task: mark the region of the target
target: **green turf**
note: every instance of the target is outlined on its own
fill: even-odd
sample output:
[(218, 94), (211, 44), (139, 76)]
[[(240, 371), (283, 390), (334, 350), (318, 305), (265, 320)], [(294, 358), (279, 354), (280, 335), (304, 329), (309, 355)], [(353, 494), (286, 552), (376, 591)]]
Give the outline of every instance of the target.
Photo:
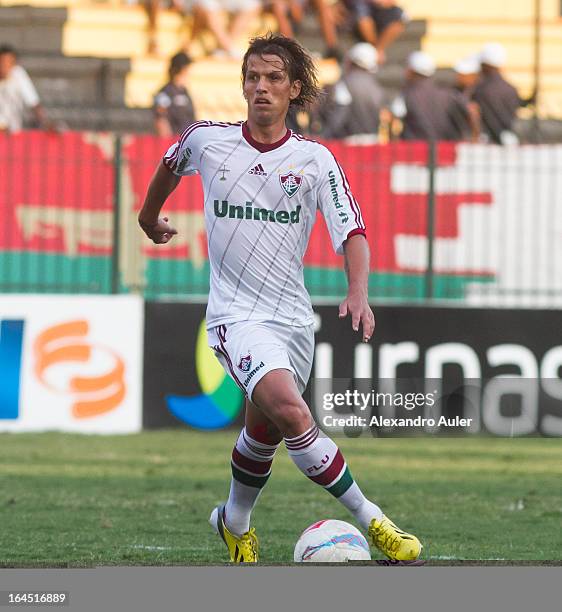
[[(54, 434), (0, 434), (0, 565), (59, 565), (220, 563), (225, 560), (225, 549), (206, 523), (212, 507), (224, 498), (228, 488), (230, 450), (236, 434), (231, 432), (201, 434), (184, 430), (109, 437)], [(457, 559), (556, 560), (562, 559), (562, 443), (554, 439), (366, 439), (339, 441), (359, 485), (403, 528), (414, 531), (424, 543), (424, 557), (442, 562)], [(323, 518), (351, 519), (331, 496), (298, 473), (284, 450), (278, 452), (272, 477), (254, 514), (265, 564), (291, 562), (293, 546), (301, 531), (312, 522)]]

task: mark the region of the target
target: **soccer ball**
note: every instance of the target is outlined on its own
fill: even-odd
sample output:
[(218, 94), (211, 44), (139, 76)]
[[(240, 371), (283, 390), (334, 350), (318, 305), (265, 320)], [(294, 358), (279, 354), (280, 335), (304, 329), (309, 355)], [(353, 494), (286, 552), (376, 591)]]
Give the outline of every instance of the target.
[(346, 522), (338, 520), (322, 520), (311, 525), (302, 533), (294, 548), (294, 562), (343, 562), (359, 560), (371, 560), (369, 546), (365, 538), (357, 528)]

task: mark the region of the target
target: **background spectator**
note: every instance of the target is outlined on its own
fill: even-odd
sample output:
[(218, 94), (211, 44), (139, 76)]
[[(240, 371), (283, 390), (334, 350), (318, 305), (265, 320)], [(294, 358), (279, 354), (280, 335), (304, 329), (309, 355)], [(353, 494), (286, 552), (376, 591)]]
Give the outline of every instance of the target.
[(272, 0), (268, 3), (274, 15), (277, 19), (280, 33), (291, 38), (298, 37), (298, 32), (308, 6), (312, 6), (316, 12), (322, 36), (326, 47), (322, 57), (329, 58), (334, 58), (341, 60), (342, 54), (339, 48), (339, 40), (336, 23), (335, 5), (325, 0)]
[(52, 127), (47, 120), (37, 92), (29, 76), (23, 67), (18, 64), (15, 50), (9, 45), (0, 46), (0, 130), (11, 132), (16, 132), (22, 130), (27, 110), (31, 110), (35, 121), (39, 127), (47, 129)]
[(143, 8), (146, 14), (147, 24), (146, 32), (147, 34), (147, 55), (159, 55), (159, 50), (157, 36), (157, 22), (159, 14), (163, 4), (165, 8), (169, 8), (170, 4), (175, 5), (175, 0), (125, 0), (126, 5), (137, 5)]
[(181, 9), (184, 14), (193, 14), (194, 24), (192, 31), (191, 42), (198, 30), (204, 27), (208, 29), (216, 39), (217, 47), (214, 53), (218, 56), (223, 55), (238, 59), (242, 57), (242, 52), (237, 46), (242, 36), (248, 29), (248, 22), (255, 18), (260, 12), (262, 7), (260, 0), (197, 0), (193, 3), (189, 0), (174, 0), (174, 4)]
[(147, 36), (148, 38), (147, 51), (149, 55), (157, 55), (159, 50), (157, 40), (157, 19), (160, 8), (160, 0), (142, 0), (142, 4), (147, 14)]
[[(480, 67), (480, 62), (478, 57), (473, 55), (462, 59), (457, 62), (454, 67), (455, 77), (455, 83), (453, 87), (453, 91), (452, 102), (450, 106), (450, 111), (452, 115), (451, 136), (451, 140), (459, 140), (476, 139), (475, 125), (480, 126), (479, 106), (471, 100), (475, 85), (479, 77)], [(457, 97), (460, 96), (460, 103), (456, 104)]]
[[(279, 33), (284, 36), (291, 38), (294, 38), (295, 34), (292, 21), (293, 21), (292, 17), (290, 14), (291, 6), (289, 0), (265, 0), (263, 4), (264, 6), (264, 10), (271, 12), (276, 19)], [(300, 1), (296, 3), (300, 6)], [(301, 12), (301, 19), (302, 17), (302, 10)]]
[(192, 100), (186, 88), (186, 80), (191, 60), (183, 51), (172, 56), (169, 67), (169, 80), (156, 94), (154, 100), (154, 121), (156, 133), (160, 136), (170, 136), (174, 134), (180, 134), (187, 126), (195, 121), (195, 114)]
[(478, 80), (480, 72), (480, 61), (479, 56), (473, 55), (464, 58), (458, 61), (453, 68), (455, 73), (455, 89), (470, 98), (471, 97), (475, 86)]
[(401, 96), (393, 102), (391, 109), (394, 116), (402, 119), (403, 125), (402, 138), (406, 140), (429, 140), (433, 141), (458, 139), (459, 135), (458, 116), (465, 117), (471, 128), (472, 139), (476, 139), (478, 134), (478, 127), (477, 118), (472, 112), (466, 99), (458, 92), (451, 89), (444, 89), (437, 86), (432, 78), (436, 70), (435, 61), (427, 54), (417, 50), (409, 56), (406, 74), (406, 83)]
[(379, 115), (383, 101), (383, 91), (374, 75), (377, 70), (377, 50), (368, 43), (357, 43), (348, 52), (346, 58), (341, 79), (328, 90), (326, 100), (321, 109), (323, 130), (322, 134), (325, 138), (332, 139), (346, 138), (359, 135), (370, 135), (374, 141), (378, 133), (379, 123)]
[(406, 13), (392, 0), (342, 0), (351, 15), (352, 22), (355, 32), (359, 39), (375, 46), (378, 52), (378, 62), (380, 66), (386, 62), (386, 50), (404, 30), (408, 19)]
[(488, 139), (492, 142), (498, 144), (510, 144), (519, 142), (517, 136), (511, 131), (517, 110), (520, 106), (526, 106), (534, 102), (537, 95), (533, 94), (529, 99), (521, 99), (515, 88), (505, 80), (500, 71), (506, 61), (506, 50), (500, 43), (490, 43), (485, 46), (480, 55), (481, 67), (481, 76), (474, 89), (473, 100), (479, 105), (483, 129)]

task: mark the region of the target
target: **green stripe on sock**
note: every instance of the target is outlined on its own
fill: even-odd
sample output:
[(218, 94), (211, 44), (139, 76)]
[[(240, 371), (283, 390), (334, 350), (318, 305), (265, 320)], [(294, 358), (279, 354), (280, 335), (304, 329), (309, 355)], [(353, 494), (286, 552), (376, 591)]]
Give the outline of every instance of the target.
[(266, 483), (270, 475), (262, 476), (251, 475), (238, 469), (235, 465), (231, 464), (232, 470), (232, 474), (234, 479), (248, 486), (256, 488), (262, 488)]
[(335, 484), (328, 488), (326, 490), (335, 497), (338, 498), (346, 492), (352, 484), (353, 484), (354, 480), (350, 472), (348, 467), (346, 466), (344, 473), (341, 477)]

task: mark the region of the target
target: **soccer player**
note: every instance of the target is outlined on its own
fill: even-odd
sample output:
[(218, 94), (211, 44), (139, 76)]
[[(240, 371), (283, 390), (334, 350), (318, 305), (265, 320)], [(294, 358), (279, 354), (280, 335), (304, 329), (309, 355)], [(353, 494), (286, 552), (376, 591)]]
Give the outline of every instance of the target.
[(250, 523), (251, 513), (269, 477), (276, 449), (283, 440), (291, 458), (303, 474), (335, 496), (367, 531), (373, 544), (392, 560), (415, 561), (422, 550), (419, 539), (398, 529), (373, 502), (368, 500), (354, 480), (337, 445), (318, 428), (302, 395), (311, 372), (314, 345), (313, 310), (303, 280), (303, 258), (318, 208), (325, 217), (334, 249), (345, 257), (349, 293), (339, 307), (339, 317), (351, 316), (352, 327), (357, 333), (362, 325), (362, 340), (368, 343), (374, 330), (374, 316), (368, 303), (369, 252), (361, 213), (341, 167), (327, 148), (289, 131), (284, 123), (290, 105), (304, 106), (314, 101), (319, 92), (314, 65), (306, 51), (293, 39), (270, 35), (252, 40), (242, 63), (243, 94), (248, 106), (247, 121), (234, 124), (201, 120), (189, 126), (165, 155), (152, 178), (138, 222), (155, 244), (168, 243), (177, 232), (164, 217), (159, 217), (162, 206), (183, 175), (200, 173), (204, 189), (204, 205), (210, 265), (210, 291), (207, 312), (208, 341), (222, 365), (246, 396), (245, 425), (232, 452), (232, 477), (228, 501), (211, 512), (210, 523), (225, 541), (232, 562), (257, 562), (259, 541)]

